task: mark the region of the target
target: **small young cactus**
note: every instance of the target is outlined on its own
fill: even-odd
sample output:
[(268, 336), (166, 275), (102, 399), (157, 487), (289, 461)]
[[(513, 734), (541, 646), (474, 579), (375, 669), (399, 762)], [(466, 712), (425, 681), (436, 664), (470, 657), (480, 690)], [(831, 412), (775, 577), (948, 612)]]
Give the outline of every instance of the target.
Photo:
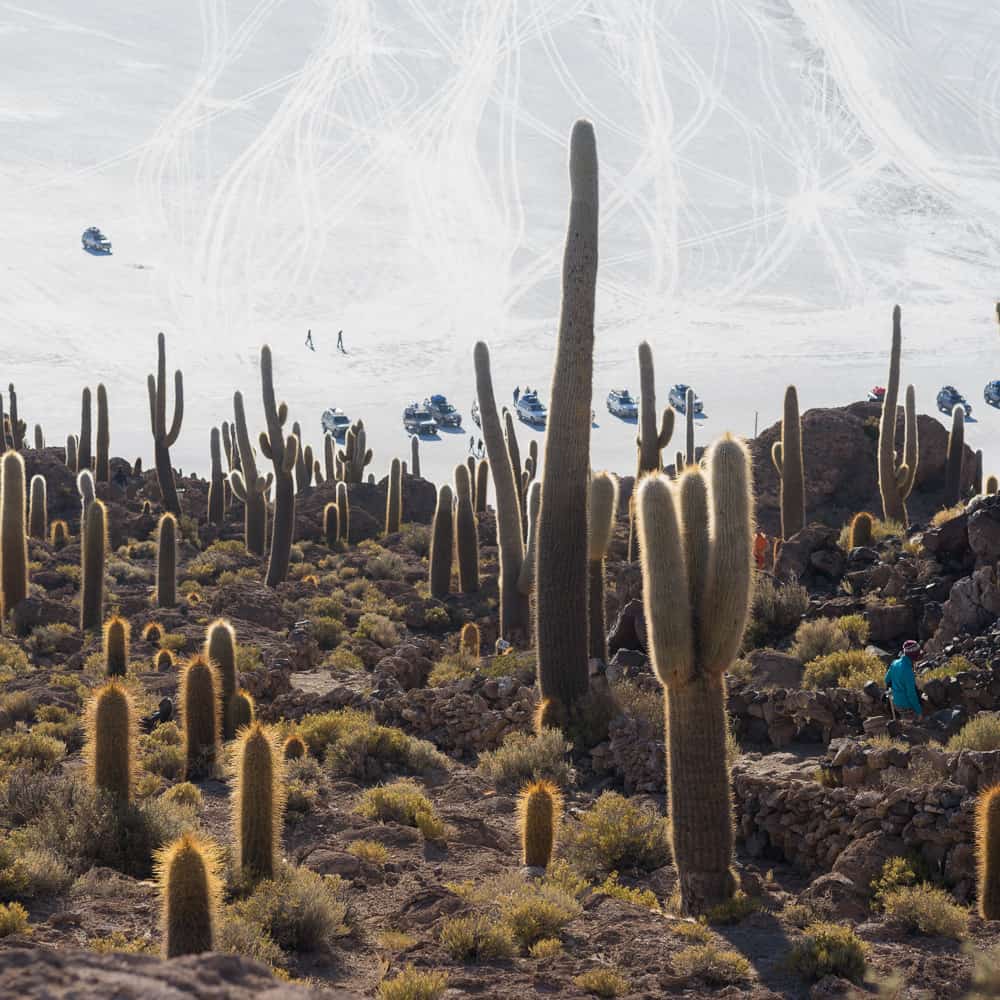
[(147, 623), (143, 628), (142, 633), (142, 640), (154, 646), (158, 646), (162, 639), (164, 634), (163, 626), (158, 622), (155, 621)]
[(200, 654), (188, 661), (182, 673), (180, 683), (180, 702), (182, 721), (184, 729), (184, 747), (187, 778), (204, 776), (212, 771), (218, 756), (221, 727), (219, 694), (220, 684), (216, 668)]
[(256, 715), (255, 704), (251, 695), (246, 690), (239, 688), (229, 702), (228, 713), (234, 736), (238, 736), (243, 729), (249, 726), (254, 722)]
[(166, 512), (161, 517), (158, 527), (157, 552), (157, 578), (156, 601), (157, 607), (170, 608), (176, 606), (177, 544), (177, 522), (173, 514)]
[(473, 622), (468, 622), (463, 626), (460, 636), (460, 650), (467, 655), (478, 659), (480, 655), (481, 642), (480, 631), (477, 625)]
[(156, 853), (154, 868), (162, 902), (164, 957), (171, 958), (211, 951), (214, 946), (214, 936), (221, 890), (221, 853), (215, 844), (189, 832)]
[(138, 738), (136, 710), (128, 689), (117, 680), (112, 679), (94, 693), (88, 706), (85, 724), (85, 754), (90, 784), (114, 797), (120, 806), (130, 801), (135, 771)]
[(996, 475), (992, 474), (986, 477), (984, 488), (985, 494), (996, 494), (1000, 489), (1000, 480)]
[(979, 914), (986, 920), (1000, 920), (1000, 785), (993, 785), (980, 792), (977, 800), (975, 819), (975, 840), (978, 865), (978, 890)]
[(451, 487), (446, 484), (440, 487), (432, 527), (429, 561), (430, 596), (441, 599), (450, 593), (453, 556), (453, 500)]
[(174, 668), (175, 664), (173, 653), (168, 649), (160, 649), (157, 653), (154, 659), (154, 670), (158, 672), (168, 672)]
[(29, 533), (30, 537), (44, 540), (48, 534), (47, 513), (47, 496), (46, 481), (43, 475), (34, 475), (31, 480), (30, 487), (29, 510)]
[(285, 741), (283, 748), (283, 755), (286, 760), (294, 760), (303, 758), (306, 754), (307, 750), (306, 746), (301, 736), (296, 733), (292, 733)]
[(284, 802), (283, 757), (279, 752), (273, 732), (259, 723), (254, 723), (243, 731), (235, 751), (236, 771), (233, 804), (233, 816), (236, 869), (265, 880), (273, 876), (278, 866)]
[(871, 514), (862, 511), (853, 516), (850, 527), (849, 549), (868, 546), (872, 544), (873, 520)]
[(459, 577), (459, 590), (463, 593), (473, 593), (479, 590), (479, 556), (477, 524), (473, 507), (470, 476), (466, 465), (457, 465), (454, 472), (457, 501), (455, 516), (455, 531)]
[(130, 623), (116, 614), (105, 623), (103, 634), (104, 655), (107, 675), (111, 677), (124, 677), (128, 674), (129, 657)]
[(387, 535), (397, 533), (400, 529), (402, 502), (402, 476), (400, 460), (394, 457), (391, 463), (387, 487), (385, 531)]
[(28, 552), (25, 519), (26, 511), (25, 468), (23, 459), (18, 452), (9, 449), (0, 460), (0, 606), (3, 620), (7, 619), (17, 604), (26, 598), (28, 589)]
[(551, 859), (557, 838), (564, 800), (558, 787), (547, 779), (540, 779), (528, 784), (522, 791), (518, 800), (518, 823), (521, 835), (523, 863), (530, 867), (547, 868)]
[(100, 500), (93, 500), (87, 512), (81, 549), (82, 572), (81, 577), (81, 627), (83, 631), (96, 630), (102, 626), (104, 615), (104, 578), (106, 551), (107, 524), (105, 507)]
[(55, 549), (61, 549), (68, 543), (69, 537), (69, 530), (66, 521), (62, 520), (53, 521), (50, 527), (50, 542)]

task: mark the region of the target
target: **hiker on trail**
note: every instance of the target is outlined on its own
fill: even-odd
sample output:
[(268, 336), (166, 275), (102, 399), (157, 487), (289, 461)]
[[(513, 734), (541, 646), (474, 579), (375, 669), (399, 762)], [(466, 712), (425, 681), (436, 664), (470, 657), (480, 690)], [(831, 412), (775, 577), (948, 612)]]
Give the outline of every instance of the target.
[(898, 710), (914, 712), (917, 718), (922, 717), (922, 708), (914, 677), (913, 661), (919, 658), (921, 650), (919, 644), (913, 640), (907, 640), (903, 645), (901, 656), (890, 664), (885, 677), (885, 684), (889, 690), (893, 706)]
[(343, 353), (347, 353), (344, 347), (343, 338), (343, 330), (338, 331), (337, 348)]
[(307, 336), (305, 340), (305, 345), (311, 350), (315, 351), (315, 348), (311, 332), (311, 328), (307, 332)]
[(513, 392), (513, 400), (516, 406), (518, 401), (520, 393), (520, 388), (518, 385)]

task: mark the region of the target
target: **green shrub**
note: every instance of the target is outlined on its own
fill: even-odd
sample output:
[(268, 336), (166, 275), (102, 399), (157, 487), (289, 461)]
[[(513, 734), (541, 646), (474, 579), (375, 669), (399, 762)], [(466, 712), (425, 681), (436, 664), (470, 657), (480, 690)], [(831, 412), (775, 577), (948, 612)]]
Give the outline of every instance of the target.
[(388, 648), (397, 644), (399, 640), (399, 635), (396, 625), (387, 617), (381, 613), (367, 612), (361, 615), (355, 633), (358, 638), (367, 638), (379, 645)]
[(161, 796), (166, 800), (199, 811), (203, 808), (204, 802), (201, 791), (195, 784), (185, 781), (168, 788)]
[(354, 811), (366, 818), (383, 822), (394, 822), (418, 828), (426, 839), (434, 841), (443, 840), (446, 833), (445, 825), (436, 812), (431, 802), (416, 783), (409, 779), (401, 779), (390, 784), (369, 789), (362, 793)]
[(377, 994), (380, 1000), (440, 1000), (447, 988), (448, 979), (446, 973), (420, 970), (408, 965), (392, 979), (383, 979), (379, 986)]
[(21, 835), (16, 833), (0, 838), (0, 898), (6, 899), (27, 900), (62, 892), (72, 883), (72, 875), (61, 859), (51, 851), (35, 847), (25, 846)]
[(808, 663), (828, 654), (848, 649), (850, 643), (847, 636), (834, 619), (821, 618), (813, 621), (802, 622), (796, 630), (789, 653), (803, 663)]
[(441, 945), (455, 961), (474, 961), (499, 959), (513, 957), (517, 950), (513, 934), (509, 926), (485, 915), (479, 914), (446, 919), (442, 924), (440, 935)]
[(430, 526), (422, 524), (413, 523), (403, 526), (400, 538), (401, 543), (408, 548), (418, 556), (423, 557), (429, 555), (430, 543)]
[(0, 772), (5, 766), (24, 765), (40, 770), (48, 770), (65, 757), (66, 745), (62, 741), (30, 731), (19, 730), (0, 735)]
[(365, 566), (365, 574), (369, 579), (378, 580), (403, 580), (405, 565), (401, 557), (392, 551), (376, 547), (378, 549), (377, 553), (368, 559)]
[(776, 584), (771, 576), (757, 573), (750, 617), (744, 641), (745, 648), (755, 648), (765, 642), (771, 637), (783, 636), (796, 627), (809, 607), (809, 596), (806, 588), (796, 583)]
[(351, 842), (346, 848), (347, 852), (367, 863), (380, 867), (386, 864), (390, 858), (390, 852), (383, 844), (377, 841), (368, 839), (360, 839)]
[(590, 809), (583, 813), (578, 823), (564, 825), (562, 852), (579, 871), (588, 876), (601, 872), (642, 870), (652, 871), (668, 863), (670, 859), (669, 840), (669, 825), (666, 819), (615, 792), (605, 791)]
[(121, 931), (116, 930), (107, 936), (89, 937), (86, 942), (87, 949), (99, 954), (123, 953), (128, 954), (156, 954), (156, 949), (152, 941), (147, 938), (129, 938)]
[(325, 658), (322, 665), (335, 675), (365, 672), (365, 666), (363, 660), (344, 646), (340, 646)]
[(603, 966), (588, 971), (574, 977), (573, 981), (576, 986), (583, 991), (599, 998), (615, 998), (629, 991), (629, 982), (627, 978), (614, 968)]
[(563, 891), (545, 883), (524, 883), (521, 887), (498, 901), (499, 916), (523, 948), (528, 948), (539, 940), (558, 937), (564, 926), (580, 915), (582, 909), (578, 901)]
[(571, 745), (559, 730), (552, 728), (544, 728), (538, 733), (513, 732), (508, 734), (497, 751), (480, 753), (478, 767), (479, 773), (501, 790), (517, 789), (530, 780), (545, 778), (564, 788), (572, 779), (572, 769), (567, 757)]
[(901, 887), (887, 893), (882, 900), (882, 906), (887, 918), (911, 931), (930, 936), (939, 936), (960, 940), (968, 936), (969, 912), (957, 905), (946, 891), (930, 885), (922, 884)]
[(0, 708), (15, 722), (29, 722), (35, 719), (37, 704), (32, 694), (26, 691), (9, 692), (0, 698)]
[(15, 934), (24, 933), (28, 928), (28, 912), (22, 905), (16, 902), (5, 904), (0, 903), (0, 939)]
[(866, 646), (869, 640), (870, 630), (869, 624), (864, 615), (855, 613), (850, 615), (844, 616), (836, 620), (840, 629), (847, 637), (852, 648), (862, 648)]
[(710, 924), (723, 925), (736, 924), (760, 909), (760, 902), (741, 891), (737, 891), (732, 898), (709, 909), (706, 915), (707, 920)]
[(5, 639), (0, 639), (0, 671), (12, 674), (16, 676), (26, 674), (35, 670), (24, 651), (14, 643)]
[(893, 857), (885, 860), (880, 874), (871, 883), (873, 906), (877, 909), (881, 909), (885, 899), (889, 894), (901, 888), (914, 885), (917, 881), (917, 876), (908, 860), (901, 857)]
[(822, 921), (807, 926), (803, 939), (794, 946), (789, 956), (789, 965), (799, 974), (808, 981), (818, 980), (828, 975), (838, 976), (856, 983), (862, 982), (866, 967), (867, 945), (848, 927)]
[(803, 676), (803, 686), (812, 689), (819, 689), (835, 687), (850, 688), (860, 688), (871, 680), (881, 684), (884, 680), (885, 667), (876, 655), (862, 650), (847, 650), (832, 653), (818, 658), (807, 664)]
[(557, 938), (542, 938), (534, 943), (529, 949), (529, 954), (531, 958), (542, 960), (553, 957), (561, 953), (563, 949), (561, 940)]
[(677, 952), (673, 958), (673, 964), (678, 974), (685, 977), (697, 977), (710, 984), (721, 986), (735, 983), (751, 978), (751, 965), (738, 951), (723, 949), (713, 943), (704, 943), (686, 947)]
[(1000, 749), (1000, 714), (994, 713), (980, 713), (968, 722), (963, 727), (960, 731), (951, 737), (946, 746), (947, 750), (953, 752), (961, 750), (990, 751)]
[(920, 672), (916, 677), (917, 686), (922, 688), (927, 681), (934, 679), (944, 679), (965, 671), (975, 670), (977, 666), (961, 654), (950, 657), (944, 664)]
[(313, 635), (320, 649), (326, 651), (334, 649), (340, 641), (343, 629), (340, 621), (330, 617), (321, 617), (312, 620), (312, 627)]
[(599, 895), (604, 895), (637, 905), (655, 911), (660, 909), (659, 901), (654, 893), (648, 889), (628, 887), (620, 884), (617, 872), (612, 872), (602, 883), (596, 886), (594, 891)]

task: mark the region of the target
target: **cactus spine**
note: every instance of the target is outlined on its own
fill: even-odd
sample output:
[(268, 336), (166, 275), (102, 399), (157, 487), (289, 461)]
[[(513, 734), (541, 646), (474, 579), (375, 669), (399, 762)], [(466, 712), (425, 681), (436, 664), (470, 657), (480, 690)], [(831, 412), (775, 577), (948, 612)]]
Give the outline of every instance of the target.
[(801, 439), (801, 425), (797, 393), (795, 386), (788, 386), (785, 392), (781, 439), (772, 446), (772, 461), (780, 479), (780, 500), (782, 539), (789, 539), (805, 527), (805, 491), (803, 453)]
[(204, 648), (204, 656), (217, 668), (220, 685), (220, 705), (223, 722), (223, 738), (228, 741), (235, 736), (236, 728), (232, 713), (232, 701), (236, 693), (237, 680), (236, 671), (236, 636), (232, 625), (224, 619), (217, 619), (208, 626)]
[(518, 801), (518, 823), (521, 837), (523, 863), (530, 867), (547, 868), (551, 859), (557, 838), (563, 805), (561, 792), (556, 785), (544, 778), (528, 784), (521, 792)]
[(161, 516), (158, 527), (157, 550), (157, 578), (156, 603), (158, 607), (169, 608), (176, 606), (177, 528), (177, 521), (171, 513), (167, 512)]
[(208, 498), (208, 522), (214, 525), (220, 525), (224, 522), (225, 508), (225, 497), (222, 464), (220, 433), (218, 428), (212, 427), (210, 435), (211, 474)]
[(28, 589), (28, 553), (26, 529), (26, 490), (24, 461), (18, 452), (10, 450), (3, 455), (0, 467), (0, 588), (0, 608), (3, 620), (7, 619), (17, 604), (26, 598)]
[(110, 483), (110, 443), (108, 405), (106, 388), (103, 383), (98, 385), (97, 390), (96, 460), (95, 465), (96, 481), (102, 483)]
[(183, 376), (181, 370), (176, 370), (174, 376), (175, 394), (173, 417), (168, 429), (166, 418), (166, 377), (165, 338), (162, 332), (157, 337), (158, 354), (157, 373), (148, 375), (147, 382), (152, 433), (154, 440), (155, 467), (162, 500), (165, 510), (180, 518), (181, 510), (170, 458), (169, 449), (176, 441), (180, 431), (184, 413), (183, 394)]
[(603, 471), (592, 478), (590, 488), (589, 580), (589, 617), (590, 629), (589, 658), (608, 662), (605, 607), (605, 558), (611, 538), (617, 511), (618, 485), (616, 478)]
[(273, 589), (287, 577), (295, 517), (295, 489), (292, 473), (297, 458), (298, 440), (294, 434), (285, 438), (282, 429), (287, 418), (287, 407), (285, 403), (277, 404), (274, 389), (271, 350), (266, 344), (261, 350), (261, 371), (263, 400), (267, 431), (260, 434), (261, 451), (273, 463), (275, 493), (270, 552), (265, 584)]
[(41, 475), (36, 475), (31, 478), (30, 489), (29, 514), (29, 533), (31, 537), (44, 540), (48, 534), (47, 511), (47, 491), (45, 478)]
[(236, 466), (230, 472), (230, 484), (235, 496), (244, 503), (244, 532), (247, 551), (254, 555), (263, 556), (266, 548), (267, 511), (266, 496), (272, 483), (272, 474), (265, 477), (258, 475), (254, 451), (249, 438), (242, 394), (237, 391), (234, 395), (234, 409), (236, 444)]
[(1000, 785), (994, 785), (981, 791), (976, 802), (975, 828), (978, 869), (978, 894), (979, 912), (984, 920), (1000, 920)]
[(948, 440), (947, 449), (945, 485), (945, 501), (948, 506), (957, 504), (961, 498), (964, 449), (964, 424), (965, 414), (963, 406), (957, 405), (952, 410), (952, 425)]
[(487, 508), (487, 504), (489, 481), (489, 474), (490, 468), (487, 459), (481, 459), (478, 464), (476, 474), (476, 512), (485, 512)]
[(323, 532), (325, 541), (328, 546), (333, 547), (339, 539), (339, 515), (337, 503), (329, 503), (324, 506), (323, 515)]
[(113, 796), (119, 806), (130, 802), (136, 761), (137, 731), (135, 708), (129, 692), (119, 681), (113, 679), (95, 692), (89, 704), (85, 726), (86, 738), (85, 756), (90, 782), (93, 787)]
[(155, 854), (155, 873), (162, 901), (164, 957), (171, 958), (211, 951), (214, 945), (214, 933), (221, 890), (219, 874), (221, 859), (219, 850), (212, 842), (203, 840), (188, 832)]
[(215, 666), (199, 654), (192, 658), (184, 668), (180, 681), (180, 701), (184, 734), (184, 751), (188, 778), (199, 777), (211, 772), (218, 755), (221, 725), (219, 692), (221, 686)]
[(857, 512), (852, 519), (850, 527), (849, 549), (869, 546), (872, 542), (874, 520), (868, 512)]
[(459, 590), (463, 593), (473, 593), (479, 590), (479, 558), (477, 524), (473, 507), (469, 471), (466, 465), (457, 465), (454, 472), (457, 501), (455, 516), (456, 545), (459, 576)]
[(81, 431), (77, 445), (78, 469), (90, 469), (92, 464), (92, 450), (91, 446), (92, 436), (92, 400), (90, 387), (86, 387), (82, 390), (81, 413)]
[(400, 530), (402, 495), (402, 474), (400, 460), (393, 457), (390, 468), (387, 487), (386, 514), (385, 531), (386, 535), (395, 533)]
[(233, 819), (237, 869), (261, 879), (271, 878), (278, 868), (283, 805), (283, 760), (272, 732), (257, 722), (243, 732), (236, 749), (236, 768)]
[(900, 376), (901, 336), (901, 311), (898, 305), (893, 310), (893, 326), (889, 376), (884, 397), (879, 429), (878, 472), (884, 519), (900, 522), (907, 529), (908, 521), (905, 503), (913, 488), (918, 464), (918, 433), (915, 404), (915, 393), (912, 385), (907, 387), (905, 399), (905, 428), (903, 462), (897, 466), (895, 448), (898, 396)]
[(453, 556), (453, 497), (451, 488), (448, 484), (440, 486), (432, 527), (429, 561), (429, 579), (431, 596), (440, 599), (446, 597), (450, 591)]
[(537, 529), (537, 559), (535, 568), (536, 636), (540, 698), (550, 704), (556, 718), (572, 719), (577, 703), (589, 692), (588, 633), (588, 574), (589, 466), (594, 338), (594, 307), (598, 258), (598, 168), (595, 137), (591, 123), (580, 120), (574, 125), (570, 142), (569, 168), (571, 192), (570, 215), (564, 255), (562, 304), (546, 437), (546, 459), (542, 482), (542, 500)]
[(340, 481), (337, 485), (336, 497), (337, 499), (336, 505), (338, 512), (338, 537), (345, 542), (349, 542), (350, 518), (350, 506), (348, 490), (346, 482)]
[(750, 460), (744, 445), (726, 436), (711, 448), (707, 463), (710, 491), (701, 469), (689, 469), (674, 487), (664, 475), (646, 477), (640, 488), (637, 507), (641, 544), (645, 612), (654, 668), (665, 691), (668, 793), (674, 858), (678, 871), (683, 912), (698, 915), (732, 897), (735, 887), (730, 868), (734, 837), (729, 772), (726, 756), (727, 726), (724, 674), (737, 653), (748, 616), (752, 584), (753, 507)]
[(415, 478), (420, 478), (420, 464), (419, 437), (416, 435), (411, 435), (411, 473)]
[(479, 627), (473, 622), (468, 622), (463, 627), (460, 634), (460, 651), (465, 654), (474, 658), (478, 659), (480, 655), (481, 640)]
[(99, 500), (93, 500), (87, 511), (81, 546), (82, 575), (81, 592), (81, 630), (86, 631), (101, 628), (104, 616), (104, 578), (106, 551), (106, 534), (107, 530), (106, 513), (103, 503)]
[(107, 676), (112, 677), (123, 677), (127, 675), (129, 662), (130, 623), (116, 614), (105, 623), (103, 636), (104, 644), (104, 654)]

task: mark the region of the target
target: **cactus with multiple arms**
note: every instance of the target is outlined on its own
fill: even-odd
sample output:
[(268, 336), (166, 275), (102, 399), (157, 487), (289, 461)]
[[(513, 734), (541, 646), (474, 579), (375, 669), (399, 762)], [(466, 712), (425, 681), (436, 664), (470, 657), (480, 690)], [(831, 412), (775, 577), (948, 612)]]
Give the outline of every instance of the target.
[(234, 407), (236, 448), (234, 450), (239, 468), (234, 467), (230, 473), (230, 482), (234, 495), (244, 503), (244, 520), (245, 544), (248, 552), (262, 557), (266, 549), (267, 509), (266, 496), (271, 487), (272, 477), (270, 473), (265, 477), (258, 475), (254, 451), (249, 437), (242, 394), (237, 391), (234, 395)]
[(183, 376), (181, 370), (176, 370), (174, 376), (175, 393), (173, 418), (168, 429), (166, 417), (166, 377), (165, 338), (162, 332), (157, 335), (158, 359), (156, 375), (150, 374), (147, 379), (151, 425), (154, 443), (155, 467), (163, 504), (167, 511), (179, 518), (181, 511), (169, 451), (170, 447), (175, 443), (180, 432), (184, 412), (183, 393)]
[(339, 478), (348, 483), (361, 483), (364, 479), (364, 470), (371, 461), (372, 457), (372, 450), (367, 448), (366, 432), (364, 426), (363, 421), (359, 419), (348, 429), (345, 440), (345, 447), (339, 451), (338, 458), (343, 474)]
[(97, 483), (110, 483), (110, 437), (107, 392), (102, 382), (97, 388), (97, 412), (95, 472)]
[(592, 477), (590, 487), (589, 566), (589, 592), (590, 658), (607, 662), (608, 658), (605, 611), (605, 558), (612, 534), (617, 513), (618, 483), (613, 475), (603, 472)]
[(26, 598), (28, 590), (28, 552), (26, 528), (26, 496), (25, 467), (23, 459), (17, 451), (9, 450), (4, 454), (0, 463), (0, 608), (2, 621), (6, 621), (18, 603)]
[(698, 915), (731, 898), (736, 887), (730, 869), (734, 838), (729, 771), (726, 754), (727, 728), (724, 675), (738, 651), (749, 612), (752, 583), (753, 507), (750, 458), (744, 446), (727, 436), (711, 447), (706, 464), (711, 490), (701, 469), (688, 470), (674, 487), (662, 474), (646, 478), (639, 489), (637, 508), (641, 545), (645, 613), (654, 668), (665, 690), (669, 811), (672, 822), (673, 853), (679, 876), (683, 912)]
[(786, 540), (801, 531), (805, 524), (805, 491), (803, 453), (801, 439), (801, 423), (796, 388), (789, 385), (785, 391), (781, 440), (772, 446), (772, 461), (780, 479), (780, 504), (782, 531), (782, 538)]
[(454, 472), (457, 501), (455, 517), (455, 527), (460, 593), (473, 593), (479, 590), (479, 558), (477, 525), (473, 506), (469, 471), (467, 465), (457, 465)]
[(948, 438), (947, 449), (945, 486), (945, 501), (948, 506), (957, 504), (961, 498), (964, 449), (964, 431), (965, 411), (961, 405), (956, 405), (952, 412), (952, 427)]
[(572, 723), (577, 707), (589, 692), (588, 557), (590, 470), (589, 466), (594, 340), (594, 316), (598, 253), (598, 168), (595, 136), (590, 122), (576, 121), (570, 140), (569, 172), (571, 192), (570, 215), (564, 253), (561, 312), (546, 434), (546, 459), (542, 482), (542, 500), (537, 529), (537, 559), (535, 569), (536, 637), (540, 699), (549, 705), (554, 718)]
[(909, 527), (905, 503), (912, 490), (916, 476), (918, 459), (918, 435), (914, 387), (907, 386), (905, 400), (905, 428), (903, 462), (897, 466), (895, 447), (898, 396), (900, 376), (901, 334), (901, 311), (898, 305), (893, 310), (893, 326), (889, 376), (885, 391), (879, 428), (878, 457), (878, 476), (884, 518)]

